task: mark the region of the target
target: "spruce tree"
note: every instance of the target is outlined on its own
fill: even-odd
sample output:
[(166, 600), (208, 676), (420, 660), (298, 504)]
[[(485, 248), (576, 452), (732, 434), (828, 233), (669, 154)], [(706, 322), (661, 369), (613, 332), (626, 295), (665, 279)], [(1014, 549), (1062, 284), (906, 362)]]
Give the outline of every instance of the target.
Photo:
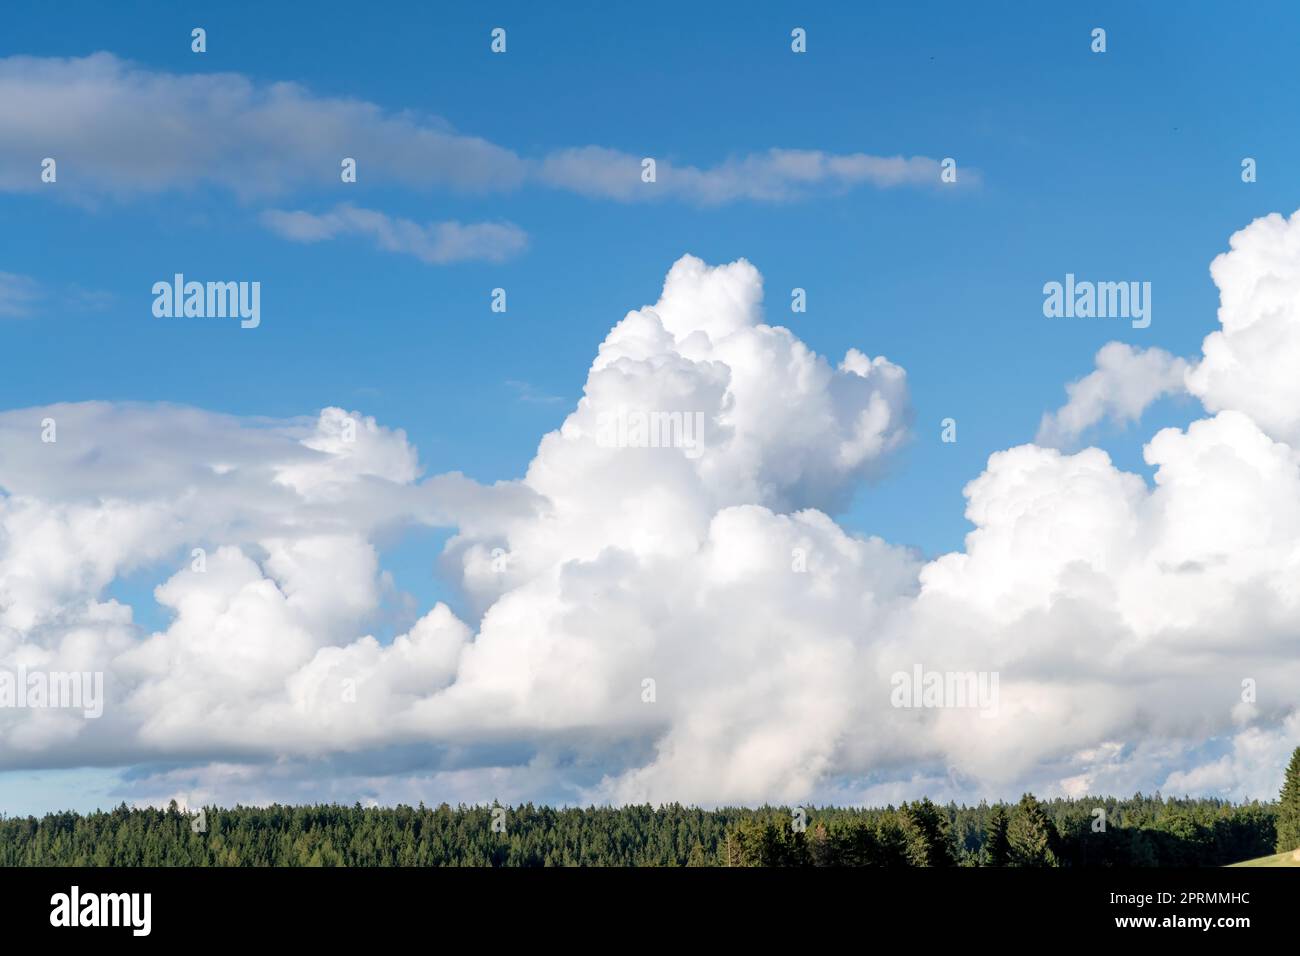
[(688, 867), (706, 867), (712, 865), (709, 860), (702, 845), (698, 839), (694, 843), (689, 854), (686, 865)]
[(875, 849), (878, 855), (878, 865), (893, 868), (904, 868), (912, 865), (909, 856), (907, 835), (900, 821), (900, 817), (891, 808), (889, 812), (881, 816), (877, 821), (875, 827)]
[(955, 862), (949, 831), (949, 822), (945, 812), (926, 798), (918, 802), (901, 806), (901, 813), (904, 831), (907, 837), (907, 854), (912, 866), (952, 866)]
[(1277, 836), (1276, 851), (1282, 853), (1300, 849), (1300, 746), (1293, 753), (1286, 772), (1280, 796), (1277, 821)]
[(1007, 829), (1010, 858), (1009, 865), (1020, 867), (1053, 867), (1060, 865), (1056, 854), (1057, 836), (1054, 825), (1040, 804), (1032, 794), (1025, 793), (1012, 814)]
[(999, 803), (991, 812), (985, 827), (984, 855), (986, 866), (1003, 867), (1010, 865), (1010, 845), (1008, 839), (1009, 816), (1004, 805)]

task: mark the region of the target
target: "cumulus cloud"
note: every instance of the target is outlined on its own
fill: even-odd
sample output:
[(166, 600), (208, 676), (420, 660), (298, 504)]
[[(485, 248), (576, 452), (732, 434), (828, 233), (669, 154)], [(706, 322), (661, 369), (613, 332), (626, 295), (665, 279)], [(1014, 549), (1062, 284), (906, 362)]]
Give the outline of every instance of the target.
[(1247, 727), (1227, 740), (1226, 751), (1220, 757), (1207, 759), (1171, 773), (1162, 788), (1167, 793), (1201, 793), (1239, 799), (1244, 794), (1272, 794), (1277, 788), (1277, 768), (1286, 765), (1300, 738), (1300, 712), (1296, 712), (1273, 728)]
[[(39, 161), (46, 156), (58, 161), (60, 195), (110, 194), (124, 198), (211, 183), (247, 197), (338, 183), (342, 158), (355, 158), (359, 183), (374, 181), (418, 189), (441, 188), (475, 192), (509, 190), (531, 182), (590, 196), (623, 201), (670, 196), (698, 203), (790, 199), (818, 186), (841, 190), (865, 184), (881, 188), (938, 183), (938, 162), (932, 159), (825, 153), (807, 150), (771, 150), (706, 168), (662, 162), (656, 190), (641, 182), (641, 157), (599, 147), (560, 148), (535, 158), (455, 129), (441, 119), (408, 111), (392, 111), (358, 99), (320, 96), (293, 82), (260, 83), (235, 73), (172, 74), (129, 63), (106, 52), (80, 58), (11, 57), (0, 59), (0, 191), (32, 191), (41, 188)], [(963, 185), (977, 182), (978, 172), (969, 169), (958, 178)]]
[(1257, 220), (1231, 237), (1229, 251), (1214, 258), (1210, 272), (1222, 296), (1218, 316), (1222, 327), (1207, 336), (1203, 344), (1203, 358), (1188, 377), (1188, 387), (1212, 411), (1232, 409), (1246, 413), (1271, 435), (1293, 446), (1300, 446), (1300, 338), (1295, 331), (1300, 319), (1300, 210), (1287, 218), (1275, 213)]
[(1184, 392), (1189, 363), (1158, 348), (1138, 349), (1120, 342), (1110, 342), (1096, 354), (1095, 371), (1067, 386), (1068, 402), (1054, 413), (1046, 413), (1041, 421), (1036, 440), (1038, 444), (1053, 447), (1070, 447), (1090, 428), (1105, 419), (1120, 423), (1135, 423), (1153, 402), (1165, 396)]
[[(853, 350), (833, 366), (785, 330), (761, 321), (761, 276), (744, 260), (716, 269), (688, 256), (673, 266), (657, 304), (628, 314), (602, 343), (578, 406), (542, 444), (523, 481), (485, 488), (454, 475), (423, 479), (406, 437), (358, 414), (328, 408), (315, 420), (249, 421), (168, 406), (77, 404), (6, 413), (1, 419), (0, 620), (4, 661), (70, 665), (69, 633), (79, 634), (77, 664), (107, 672), (114, 701), (101, 722), (77, 721), (57, 752), (48, 746), (48, 713), (0, 713), (5, 764), (207, 757), (292, 758), (425, 741), (474, 753), (526, 739), (542, 753), (602, 740), (600, 775), (614, 768), (607, 746), (634, 753), (702, 705), (721, 674), (749, 669), (761, 647), (784, 648), (761, 680), (779, 687), (799, 658), (772, 608), (753, 605), (752, 575), (784, 583), (796, 548), (811, 566), (853, 579), (845, 590), (811, 585), (822, 621), (841, 621), (824, 635), (827, 656), (851, 674), (854, 628), (914, 579), (914, 556), (877, 540), (848, 536), (817, 508), (834, 509), (903, 442), (909, 415), (905, 374), (889, 361)], [(444, 561), (459, 568), (465, 599), (478, 620), (467, 624), (438, 604), (398, 639), (383, 644), (366, 632), (385, 587), (375, 542), (384, 530), (411, 524), (455, 526)], [(703, 455), (682, 446), (602, 443), (602, 417), (615, 413), (701, 417)], [(171, 563), (154, 596), (171, 623), (161, 631), (140, 634), (132, 612), (103, 593), (122, 574)], [(717, 728), (694, 724), (691, 749), (730, 747), (754, 710), (751, 695), (715, 699)], [(791, 702), (767, 718), (773, 739), (791, 736), (780, 722), (797, 717), (811, 736), (817, 717)], [(659, 707), (641, 704), (642, 681), (652, 674), (662, 687)], [(806, 786), (828, 758), (824, 739), (810, 751)], [(795, 591), (783, 613), (793, 621), (810, 609)], [(693, 589), (716, 580), (717, 601), (701, 604)], [(742, 772), (726, 792), (749, 793), (758, 783)], [(58, 442), (41, 442), (40, 423), (57, 422)], [(698, 668), (690, 660), (709, 641), (718, 643)], [(190, 566), (193, 547), (207, 551), (202, 572)], [(643, 603), (638, 581), (664, 593)]]
[[(1226, 412), (1181, 430), (1165, 429), (1146, 447), (1146, 460), (1156, 468), (1154, 490), (1137, 476), (1122, 472), (1097, 448), (1070, 455), (1030, 445), (994, 454), (985, 473), (969, 485), (967, 517), (976, 525), (963, 552), (941, 556), (921, 571), (922, 590), (905, 631), (907, 652), (933, 659), (980, 663), (1001, 674), (1000, 734), (953, 721), (944, 751), (949, 761), (976, 778), (1006, 780), (1049, 758), (1074, 768), (1063, 780), (1093, 770), (1094, 759), (1066, 759), (1115, 741), (1135, 755), (1139, 741), (1198, 742), (1235, 728), (1241, 716), (1242, 682), (1268, 670), (1270, 692), (1245, 709), (1251, 720), (1273, 726), (1300, 705), (1289, 624), (1300, 608), (1294, 583), (1300, 474), (1290, 450), (1273, 442), (1243, 415)], [(1136, 770), (1130, 763), (1126, 782), (1159, 780), (1161, 763)]]
[(425, 225), (348, 204), (341, 204), (329, 212), (320, 215), (302, 211), (266, 210), (262, 215), (263, 224), (272, 231), (290, 240), (310, 243), (332, 239), (342, 235), (357, 235), (367, 237), (383, 250), (412, 256), (428, 264), (443, 264), (474, 260), (500, 262), (522, 251), (527, 245), (527, 234), (512, 222), (463, 224), (456, 221), (433, 222)]
[[(963, 549), (928, 561), (905, 547), (843, 529), (832, 517), (907, 438), (907, 375), (889, 360), (854, 350), (832, 363), (762, 317), (760, 274), (744, 260), (716, 267), (686, 256), (671, 268), (657, 303), (628, 313), (602, 341), (575, 409), (541, 443), (522, 479), (485, 487), (456, 475), (426, 477), (403, 434), (340, 408), (297, 421), (237, 419), (169, 406), (84, 404), (20, 410), (0, 419), (0, 663), (106, 671), (109, 698), (98, 722), (53, 711), (0, 711), (0, 766), (144, 766), (123, 789), (138, 798), (263, 798), (678, 800), (704, 803), (1008, 796), (1028, 786), (1048, 794), (1178, 787), (1236, 797), (1270, 795), (1300, 719), (1300, 667), (1293, 627), (1300, 610), (1300, 455), (1246, 410), (1231, 408), (1154, 436), (1145, 448), (1153, 486), (1092, 447), (1074, 454), (1030, 444), (995, 453), (965, 491), (972, 530)], [(375, 636), (372, 620), (390, 584), (381, 567), (384, 534), (413, 524), (453, 527), (441, 563), (460, 589), (453, 604), (434, 604), (390, 641)], [(896, 707), (892, 675), (917, 668), (999, 674), (997, 710)], [(130, 571), (155, 571), (165, 624), (146, 630), (106, 589)], [(1216, 270), (1227, 310), (1239, 302), (1235, 270)], [(59, 421), (58, 444), (40, 442), (41, 419)], [(1237, 772), (1257, 760), (1275, 761), (1274, 771)], [(193, 569), (191, 548), (206, 548), (206, 570)]]

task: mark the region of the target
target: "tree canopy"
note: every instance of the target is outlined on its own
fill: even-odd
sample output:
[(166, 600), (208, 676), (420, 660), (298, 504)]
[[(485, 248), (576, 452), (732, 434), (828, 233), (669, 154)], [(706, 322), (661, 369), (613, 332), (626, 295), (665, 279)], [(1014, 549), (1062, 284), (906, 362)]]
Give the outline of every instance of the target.
[[(798, 866), (1044, 866), (1219, 865), (1268, 854), (1300, 840), (1295, 829), (1300, 791), (1300, 751), (1288, 771), (1281, 804), (1144, 796), (1040, 801), (1028, 793), (1015, 805), (944, 806), (925, 799), (894, 808), (782, 807), (700, 809), (681, 805), (569, 808), (424, 805), (368, 808), (334, 805), (203, 808), (188, 814), (174, 804), (166, 809), (125, 807), (85, 814), (67, 812), (35, 817), (0, 817), (0, 865), (161, 866)], [(1105, 829), (1093, 827), (1098, 807), (1105, 811)], [(504, 830), (492, 826), (504, 810)]]

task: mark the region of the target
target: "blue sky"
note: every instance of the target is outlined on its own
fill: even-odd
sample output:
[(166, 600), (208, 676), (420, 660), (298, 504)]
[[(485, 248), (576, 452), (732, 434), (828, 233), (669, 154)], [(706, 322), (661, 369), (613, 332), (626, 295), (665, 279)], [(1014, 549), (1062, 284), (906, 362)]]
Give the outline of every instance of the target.
[[(359, 182), (293, 186), (269, 199), (206, 182), (130, 195), (76, 195), (77, 167), (60, 165), (60, 196), (40, 190), (0, 192), (6, 237), (1, 269), (39, 284), (38, 314), (0, 321), (0, 409), (85, 401), (176, 403), (239, 416), (310, 417), (326, 405), (358, 410), (406, 433), (426, 475), (459, 471), (484, 484), (522, 476), (542, 434), (558, 427), (578, 399), (597, 344), (626, 312), (656, 301), (667, 269), (685, 252), (716, 264), (746, 257), (764, 274), (766, 316), (835, 361), (851, 346), (907, 369), (915, 433), (878, 481), (863, 485), (839, 523), (917, 549), (927, 558), (961, 548), (967, 531), (962, 491), (996, 451), (1033, 440), (1041, 415), (1065, 402), (1064, 384), (1090, 372), (1094, 352), (1113, 339), (1191, 357), (1216, 324), (1217, 293), (1207, 268), (1232, 233), (1258, 216), (1300, 206), (1293, 166), (1300, 134), (1279, 105), (1294, 100), (1295, 5), (1113, 4), (1068, 5), (816, 4), (806, 13), (785, 4), (412, 4), (373, 13), (363, 5), (324, 2), (303, 10), (266, 4), (70, 3), (53, 12), (29, 4), (7, 11), (0, 56), (81, 57), (103, 50), (148, 71), (177, 74), (239, 73), (256, 84), (296, 82), (316, 96), (361, 99), (390, 114), (409, 110), (528, 157), (588, 144), (705, 168), (772, 148), (957, 159), (964, 188), (860, 186), (783, 200), (625, 202), (532, 183), (501, 189), (415, 188), (374, 176), (366, 144), (358, 142)], [(528, 233), (527, 249), (505, 261), (429, 264), (352, 237), (296, 244), (260, 224), (265, 207), (324, 211), (341, 201), (417, 221), (510, 221)], [(154, 319), (150, 286), (174, 274), (262, 282), (262, 327)], [(1066, 275), (1151, 282), (1154, 321), (1144, 330), (1120, 320), (1047, 320), (1042, 313), (1042, 285)], [(384, 539), (385, 565), (422, 606), (458, 593), (433, 570), (446, 531), (418, 529)], [(1149, 476), (1141, 446), (1161, 425), (1184, 426), (1199, 414), (1189, 399), (1165, 399), (1148, 409), (1139, 428), (1104, 423), (1088, 435), (1123, 468)], [(148, 595), (157, 581), (148, 567), (111, 585), (149, 627), (167, 623)], [(508, 29), (508, 53), (489, 53), (489, 30)], [(791, 54), (790, 29), (807, 29), (808, 54)], [(493, 287), (508, 290), (508, 314), (488, 310)], [(190, 52), (191, 27), (207, 28), (208, 52)], [(807, 289), (808, 312), (790, 313), (791, 288)], [(958, 442), (940, 443), (940, 421), (957, 419)], [(1259, 182), (1241, 182), (1240, 161), (1255, 157)], [(1089, 32), (1105, 27), (1108, 51), (1091, 53)], [(36, 809), (37, 795), (2, 809)]]
[[(768, 315), (825, 355), (856, 346), (904, 365), (913, 384), (918, 439), (901, 468), (855, 508), (849, 523), (937, 554), (962, 543), (961, 489), (992, 451), (1032, 438), (1040, 414), (1063, 401), (1062, 384), (1087, 372), (1094, 349), (1114, 338), (1188, 354), (1212, 327), (1216, 297), (1206, 269), (1230, 232), (1253, 217), (1300, 201), (1286, 170), (1298, 137), (1273, 108), (1298, 82), (1286, 68), (1291, 10), (1278, 4), (1249, 31), (1224, 7), (1183, 19), (1161, 5), (1103, 4), (1084, 14), (1014, 4), (1015, 16), (940, 5), (794, 15), (768, 4), (661, 5), (659, 14), (570, 3), (540, 13), (526, 4), (453, 9), (419, 4), (381, 21), (347, 4), (322, 4), (318, 16), (237, 2), (202, 12), (128, 3), (115, 14), (74, 2), (59, 16), (14, 10), (0, 50), (47, 56), (80, 56), (103, 49), (164, 72), (232, 72), (443, 117), (457, 129), (527, 153), (587, 142), (704, 165), (769, 146), (952, 157), (982, 173), (982, 187), (955, 197), (936, 192), (871, 190), (784, 204), (620, 204), (525, 188), (505, 195), (411, 194), (365, 180), (313, 198), (395, 209), (411, 219), (508, 218), (530, 231), (530, 249), (512, 262), (432, 267), (351, 241), (296, 247), (256, 227), (256, 209), (214, 189), (89, 210), (35, 196), (4, 197), (6, 220), (15, 235), (5, 266), (54, 286), (109, 292), (103, 309), (67, 309), (54, 321), (11, 325), (0, 398), (8, 406), (77, 399), (168, 400), (243, 414), (298, 415), (330, 403), (357, 407), (406, 429), (428, 470), (460, 469), (484, 481), (516, 476), (577, 396), (596, 341), (627, 310), (655, 300), (665, 268), (686, 251), (713, 263), (745, 256), (765, 273)], [(150, 321), (148, 286), (172, 273), (261, 276), (269, 319), (256, 336)], [(1148, 330), (1043, 320), (1041, 285), (1068, 272), (1152, 280), (1156, 317)], [(1108, 444), (1122, 464), (1138, 466), (1139, 431)], [(210, 35), (207, 54), (189, 52), (188, 30), (201, 19)], [(960, 424), (957, 445), (940, 444), (938, 422), (951, 414)], [(491, 288), (510, 292), (508, 318), (487, 311)], [(790, 25), (809, 30), (809, 54), (790, 54)], [(508, 54), (490, 55), (488, 31), (508, 27)], [(789, 288), (808, 289), (809, 312), (789, 314)], [(1108, 52), (1090, 53), (1090, 29), (1107, 26)], [(1259, 182), (1240, 182), (1241, 157), (1259, 160)], [(512, 380), (564, 402), (524, 401)], [(59, 357), (57, 363), (23, 361), (30, 349)]]

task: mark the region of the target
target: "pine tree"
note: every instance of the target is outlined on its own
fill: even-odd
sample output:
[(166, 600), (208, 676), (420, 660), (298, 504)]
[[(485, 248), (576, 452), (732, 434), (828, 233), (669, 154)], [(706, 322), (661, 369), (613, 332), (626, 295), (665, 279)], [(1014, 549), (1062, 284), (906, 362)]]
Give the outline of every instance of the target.
[(1280, 796), (1277, 821), (1277, 836), (1276, 851), (1282, 853), (1300, 849), (1300, 746), (1293, 753), (1285, 775), (1283, 787)]
[(765, 837), (769, 847), (773, 837), (759, 819), (750, 818), (743, 821), (729, 835), (728, 866), (757, 867), (765, 865), (764, 861)]
[(839, 829), (832, 837), (834, 848), (833, 853), (837, 861), (836, 865), (857, 867), (864, 866), (880, 866), (885, 864), (885, 855), (882, 850), (876, 827), (868, 820), (859, 820)]
[(709, 860), (702, 845), (698, 838), (693, 845), (689, 854), (686, 866), (691, 867), (704, 867), (712, 865)]
[(1054, 826), (1039, 802), (1031, 794), (1025, 793), (1011, 816), (1007, 830), (1010, 858), (1009, 865), (1020, 867), (1053, 867), (1060, 865), (1056, 854), (1057, 836)]
[(891, 868), (907, 867), (911, 865), (908, 852), (908, 840), (907, 835), (899, 820), (898, 814), (894, 813), (892, 809), (877, 820), (875, 831), (875, 848), (878, 854), (879, 865)]
[(1010, 857), (1010, 845), (1008, 839), (1009, 816), (1004, 805), (1000, 803), (992, 810), (985, 828), (985, 840), (984, 845), (985, 865), (993, 867), (1004, 867), (1009, 865)]
[(944, 811), (926, 798), (912, 804), (904, 804), (901, 809), (904, 830), (907, 836), (909, 862), (916, 866), (952, 866), (955, 862), (949, 832), (949, 821)]

